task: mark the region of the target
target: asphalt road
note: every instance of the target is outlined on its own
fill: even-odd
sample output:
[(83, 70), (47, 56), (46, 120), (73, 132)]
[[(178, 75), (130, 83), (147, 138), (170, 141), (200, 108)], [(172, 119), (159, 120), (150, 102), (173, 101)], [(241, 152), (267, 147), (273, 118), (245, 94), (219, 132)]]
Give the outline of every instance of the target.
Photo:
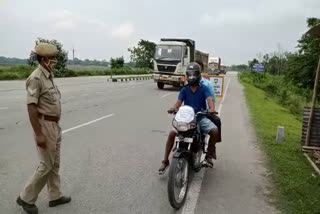
[[(162, 159), (166, 138), (171, 126), (172, 116), (165, 112), (176, 100), (178, 91), (168, 86), (163, 90), (158, 90), (152, 80), (115, 83), (107, 82), (105, 77), (94, 77), (55, 79), (62, 94), (62, 104), (63, 114), (61, 124), (64, 131), (62, 144), (61, 163), (61, 174), (63, 193), (72, 196), (72, 203), (54, 208), (48, 208), (46, 189), (40, 194), (37, 204), (41, 213), (63, 214), (68, 213), (80, 214), (85, 213), (99, 214), (106, 213), (219, 213), (274, 213), (273, 208), (267, 203), (268, 183), (265, 176), (268, 172), (265, 168), (263, 158), (256, 144), (241, 87), (234, 72), (229, 72), (226, 77), (225, 88), (227, 93), (224, 99), (217, 99), (217, 109), (219, 108), (223, 122), (223, 143), (218, 145), (218, 158), (214, 169), (203, 170), (194, 176), (185, 207), (178, 211), (172, 210), (167, 197), (167, 175), (157, 176), (157, 170)], [(23, 213), (22, 209), (15, 204), (15, 200), (37, 165), (37, 157), (31, 129), (26, 111), (24, 81), (0, 81), (0, 213)]]

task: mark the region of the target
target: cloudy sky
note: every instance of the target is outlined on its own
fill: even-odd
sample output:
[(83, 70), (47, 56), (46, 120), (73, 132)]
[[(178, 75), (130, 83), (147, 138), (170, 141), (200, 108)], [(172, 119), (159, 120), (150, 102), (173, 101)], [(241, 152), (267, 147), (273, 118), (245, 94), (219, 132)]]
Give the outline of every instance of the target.
[(126, 60), (130, 60), (127, 48), (135, 45), (140, 38), (158, 42), (161, 37), (177, 37), (194, 39), (198, 49), (209, 53), (213, 56), (220, 56), (225, 64), (247, 63), (248, 59), (255, 57), (259, 53), (271, 52), (279, 48), (284, 51), (293, 51), (297, 43), (296, 42), (306, 30), (306, 17), (320, 17), (320, 0), (203, 0), (199, 1), (181, 0), (81, 0), (74, 1), (62, 0), (49, 1), (43, 0), (0, 0), (0, 56), (26, 58), (33, 47), (35, 38), (56, 39), (64, 44), (64, 48), (70, 52), (74, 46), (76, 57), (83, 59), (110, 59), (110, 57), (124, 56)]

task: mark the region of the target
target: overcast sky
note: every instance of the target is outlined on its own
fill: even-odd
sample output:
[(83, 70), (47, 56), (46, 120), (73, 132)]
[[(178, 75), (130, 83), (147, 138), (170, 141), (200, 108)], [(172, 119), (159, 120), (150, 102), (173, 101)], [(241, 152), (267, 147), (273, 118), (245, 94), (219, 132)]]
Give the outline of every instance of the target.
[(306, 17), (320, 17), (320, 0), (203, 0), (199, 1), (183, 0), (79, 0), (75, 1), (59, 0), (50, 1), (42, 0), (0, 0), (0, 56), (26, 58), (33, 47), (36, 38), (56, 39), (61, 42), (72, 58), (71, 51), (74, 46), (76, 57), (83, 59), (108, 59), (122, 55), (129, 61), (129, 55), (127, 48), (135, 45), (141, 38), (157, 42), (162, 37), (171, 37), (190, 38), (195, 40), (197, 49), (208, 53), (212, 56), (220, 56), (224, 64), (234, 64), (245, 63), (259, 53), (271, 52), (278, 49), (279, 43), (281, 49), (285, 51), (293, 51), (299, 38), (306, 30)]

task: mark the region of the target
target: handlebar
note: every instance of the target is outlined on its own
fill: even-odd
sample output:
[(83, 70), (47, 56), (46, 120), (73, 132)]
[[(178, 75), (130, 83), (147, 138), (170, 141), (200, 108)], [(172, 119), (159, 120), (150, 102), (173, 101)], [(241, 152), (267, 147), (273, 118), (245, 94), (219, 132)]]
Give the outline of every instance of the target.
[[(196, 112), (196, 116), (202, 115), (205, 116), (211, 115), (210, 114), (208, 110), (203, 110), (205, 111), (201, 111), (197, 113)], [(171, 113), (169, 113), (169, 110), (168, 112), (169, 114), (174, 114), (174, 115), (178, 112), (176, 111), (175, 111)], [(213, 113), (216, 115), (219, 113), (216, 111)]]

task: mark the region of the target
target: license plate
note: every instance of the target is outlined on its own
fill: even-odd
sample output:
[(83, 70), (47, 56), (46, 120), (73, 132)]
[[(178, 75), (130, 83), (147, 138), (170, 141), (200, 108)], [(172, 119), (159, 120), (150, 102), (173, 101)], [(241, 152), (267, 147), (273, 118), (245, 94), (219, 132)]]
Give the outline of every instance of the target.
[(181, 142), (182, 141), (186, 143), (193, 143), (193, 138), (180, 138), (176, 137), (175, 141), (177, 142)]
[(193, 142), (193, 138), (184, 138), (184, 142), (188, 143), (192, 143)]
[(163, 80), (168, 80), (169, 78), (169, 76), (165, 75), (160, 76), (160, 79)]

